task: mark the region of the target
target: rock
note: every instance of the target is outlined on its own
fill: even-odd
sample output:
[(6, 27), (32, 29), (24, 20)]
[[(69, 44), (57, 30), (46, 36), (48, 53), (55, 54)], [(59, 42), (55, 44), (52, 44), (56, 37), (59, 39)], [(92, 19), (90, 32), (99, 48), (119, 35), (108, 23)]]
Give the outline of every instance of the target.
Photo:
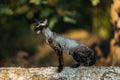
[(90, 67), (85, 67), (81, 66), (77, 68), (73, 68), (65, 67), (62, 72), (58, 73), (56, 71), (57, 67), (49, 67), (33, 68), (29, 68), (13, 67), (6, 67), (0, 68), (0, 80), (120, 80), (120, 67), (98, 67), (94, 66)]

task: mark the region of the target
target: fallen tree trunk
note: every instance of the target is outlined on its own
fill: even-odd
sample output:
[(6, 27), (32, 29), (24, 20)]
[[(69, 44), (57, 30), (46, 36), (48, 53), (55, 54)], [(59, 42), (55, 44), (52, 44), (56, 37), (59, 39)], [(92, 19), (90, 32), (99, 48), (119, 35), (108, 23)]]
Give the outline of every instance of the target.
[(65, 67), (63, 71), (61, 73), (57, 73), (56, 70), (58, 68), (54, 67), (49, 67), (33, 68), (19, 68), (15, 67), (7, 68), (3, 67), (5, 68), (0, 68), (0, 80), (120, 80), (120, 67), (82, 67), (76, 68), (72, 69), (74, 68)]
[(111, 48), (110, 53), (108, 57), (108, 61), (110, 65), (111, 64), (115, 66), (120, 66), (120, 0), (113, 0), (113, 4), (111, 4), (111, 18), (113, 33), (113, 38), (111, 39), (110, 46), (110, 50)]

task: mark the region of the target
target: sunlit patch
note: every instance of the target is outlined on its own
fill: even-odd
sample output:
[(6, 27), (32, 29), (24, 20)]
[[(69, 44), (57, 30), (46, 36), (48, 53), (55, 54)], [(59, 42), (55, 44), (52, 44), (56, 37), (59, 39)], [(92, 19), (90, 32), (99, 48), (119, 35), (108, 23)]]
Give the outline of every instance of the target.
[(23, 80), (25, 79), (21, 76), (17, 79), (19, 80)]
[(17, 76), (17, 75), (13, 73), (11, 73), (10, 75), (9, 73), (9, 78), (12, 79), (16, 78), (15, 79), (18, 77)]

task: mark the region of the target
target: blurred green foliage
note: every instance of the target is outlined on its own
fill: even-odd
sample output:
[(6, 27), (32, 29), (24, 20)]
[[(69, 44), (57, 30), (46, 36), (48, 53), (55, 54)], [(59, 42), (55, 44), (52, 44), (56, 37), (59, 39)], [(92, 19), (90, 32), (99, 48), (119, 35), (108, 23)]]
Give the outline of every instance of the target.
[(40, 20), (46, 18), (49, 20), (49, 27), (59, 33), (64, 32), (69, 29), (78, 28), (83, 28), (98, 35), (101, 38), (106, 39), (109, 37), (110, 31), (110, 3), (112, 3), (108, 0), (0, 0), (0, 55), (1, 57), (15, 55), (16, 52), (20, 50), (25, 50), (31, 53), (33, 53), (35, 49), (36, 45), (38, 45), (38, 41), (36, 41), (32, 30), (31, 31), (31, 26), (35, 19), (39, 19)]

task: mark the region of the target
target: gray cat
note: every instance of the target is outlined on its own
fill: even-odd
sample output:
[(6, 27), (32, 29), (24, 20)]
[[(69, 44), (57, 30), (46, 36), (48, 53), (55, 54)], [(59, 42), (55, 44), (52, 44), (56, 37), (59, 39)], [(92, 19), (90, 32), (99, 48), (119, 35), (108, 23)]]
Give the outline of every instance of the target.
[(75, 68), (81, 65), (84, 66), (90, 66), (94, 64), (95, 64), (96, 60), (96, 54), (94, 54), (94, 53), (90, 48), (83, 44), (78, 42), (77, 41), (66, 37), (60, 36), (60, 35), (56, 33), (51, 31), (48, 26), (48, 20), (46, 19), (42, 22), (37, 22), (34, 31), (38, 34), (42, 33), (42, 35), (43, 33), (46, 39), (46, 42), (53, 48), (56, 53), (58, 57), (59, 64), (58, 68), (58, 72), (61, 72), (63, 68), (64, 65), (63, 60), (63, 53), (67, 53), (73, 57), (73, 59), (78, 63), (71, 66), (71, 67)]

